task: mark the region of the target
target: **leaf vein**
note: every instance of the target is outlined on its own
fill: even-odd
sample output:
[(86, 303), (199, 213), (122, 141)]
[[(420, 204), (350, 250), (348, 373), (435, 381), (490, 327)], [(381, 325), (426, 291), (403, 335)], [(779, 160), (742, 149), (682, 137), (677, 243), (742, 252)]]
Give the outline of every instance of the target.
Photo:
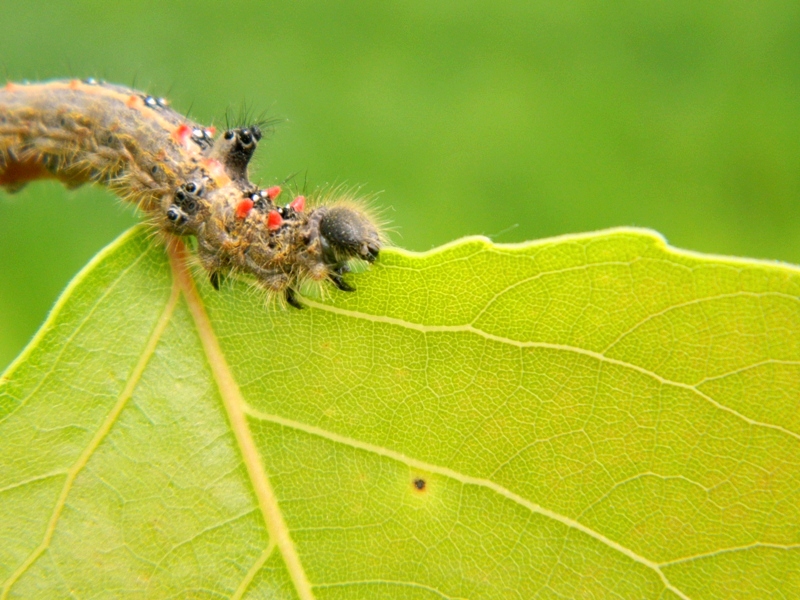
[[(90, 322), (92, 317), (100, 304), (109, 296), (120, 282), (124, 279), (125, 275), (139, 263), (146, 255), (146, 253), (142, 253), (115, 278), (114, 282), (105, 289), (103, 293), (96, 301), (70, 335), (62, 344), (58, 353), (54, 359), (47, 372), (43, 374), (37, 384), (24, 398), (20, 399), (18, 405), (0, 420), (0, 425), (8, 419), (26, 404), (29, 399), (35, 395), (38, 390), (42, 387), (59, 363), (63, 354), (86, 324)], [(41, 331), (48, 331), (50, 323), (45, 323)]]
[(68, 471), (64, 469), (35, 476), (22, 481), (16, 482), (8, 485), (0, 489), (0, 494), (4, 493), (8, 491), (34, 483), (55, 477), (67, 475)]
[(575, 520), (539, 505), (490, 480), (471, 476), (446, 467), (418, 460), (396, 451), (335, 433), (321, 428), (259, 411), (245, 404), (244, 411), (253, 418), (303, 432), (394, 460), (413, 468), (441, 475), (460, 482), (465, 485), (472, 485), (489, 489), (537, 514), (544, 516), (592, 537), (610, 548), (619, 552), (636, 562), (649, 568), (657, 574), (665, 586), (684, 600), (688, 600), (686, 595), (671, 584), (660, 569), (658, 564), (640, 555), (598, 532)]
[(756, 298), (767, 297), (778, 297), (800, 302), (800, 298), (787, 294), (779, 292), (754, 292), (738, 291), (736, 292), (721, 294), (699, 298), (666, 307), (659, 311), (653, 313), (638, 322), (627, 330), (620, 334), (617, 338), (607, 345), (602, 354), (606, 354), (615, 346), (626, 337), (650, 321), (675, 310), (712, 301), (729, 298), (746, 297), (752, 297)]
[(170, 320), (179, 297), (178, 285), (173, 285), (170, 297), (124, 387), (110, 412), (77, 460), (67, 472), (67, 477), (54, 507), (42, 541), (4, 583), (0, 596), (0, 600), (6, 600), (11, 588), (18, 580), (36, 561), (49, 546), (72, 486), (78, 475), (84, 468), (95, 451), (108, 434), (126, 405), (140, 379), (162, 336)]
[(748, 371), (766, 365), (781, 365), (800, 366), (800, 361), (796, 360), (768, 359), (747, 365), (716, 375), (703, 378), (692, 385), (698, 387), (708, 382), (722, 379)]
[(424, 590), (446, 600), (468, 600), (467, 598), (459, 596), (457, 597), (448, 595), (433, 587), (415, 582), (387, 580), (379, 580), (358, 580), (316, 584), (315, 583), (314, 588), (327, 588), (376, 585), (380, 585), (406, 587)]
[(440, 326), (419, 324), (392, 317), (378, 316), (340, 308), (305, 299), (304, 302), (311, 307), (340, 315), (389, 325), (393, 325), (425, 333), (471, 333), (492, 341), (521, 348), (541, 348), (578, 354), (593, 358), (599, 361), (636, 371), (653, 379), (664, 385), (685, 389), (697, 395), (719, 409), (731, 414), (751, 425), (773, 429), (800, 441), (800, 434), (775, 424), (755, 420), (717, 401), (694, 385), (668, 379), (651, 370), (633, 363), (610, 357), (598, 352), (575, 346), (547, 342), (521, 341), (489, 333), (470, 325), (444, 325)]
[(174, 544), (159, 560), (154, 566), (145, 591), (146, 596), (154, 580), (155, 576), (161, 568), (162, 564), (175, 552), (182, 547), (189, 545), (203, 536), (214, 531), (218, 530), (239, 520), (244, 519), (257, 511), (253, 508), (195, 532), (186, 539)]
[(567, 268), (542, 271), (532, 276), (519, 280), (497, 292), (493, 297), (487, 300), (485, 305), (473, 318), (470, 322), (470, 325), (474, 325), (489, 309), (499, 298), (518, 287), (547, 276), (556, 275), (576, 271), (587, 271), (595, 267), (612, 266), (625, 266), (630, 267), (642, 257), (638, 257), (630, 261), (608, 261), (585, 264)]
[(659, 567), (667, 567), (688, 562), (712, 557), (723, 554), (746, 551), (759, 548), (765, 548), (783, 550), (800, 550), (800, 543), (792, 544), (782, 544), (762, 542), (757, 542), (743, 546), (724, 548), (710, 552), (697, 554), (659, 563)]
[(271, 555), (275, 547), (274, 541), (270, 539), (270, 542), (248, 571), (240, 584), (235, 591), (229, 600), (240, 600), (246, 592), (255, 577)]

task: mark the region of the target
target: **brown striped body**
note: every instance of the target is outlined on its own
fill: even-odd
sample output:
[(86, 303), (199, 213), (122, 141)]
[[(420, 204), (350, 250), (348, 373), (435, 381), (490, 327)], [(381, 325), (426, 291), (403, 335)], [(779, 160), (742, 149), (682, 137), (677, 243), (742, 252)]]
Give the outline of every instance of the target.
[[(189, 121), (154, 98), (155, 108), (146, 105), (145, 101), (149, 96), (117, 86), (74, 80), (34, 84), (8, 84), (0, 90), (0, 158), (0, 165), (14, 170), (14, 164), (39, 162), (50, 175), (72, 186), (92, 181), (113, 183), (117, 190), (147, 210), (185, 175), (185, 169), (202, 156), (199, 148), (183, 147), (169, 139), (168, 132)], [(13, 176), (3, 175), (0, 180), (6, 187), (27, 183), (24, 179), (14, 181)]]
[(220, 275), (234, 270), (254, 275), (264, 289), (284, 293), (291, 304), (295, 304), (293, 290), (302, 279), (331, 280), (342, 289), (349, 288), (340, 277), (352, 257), (373, 261), (383, 241), (376, 225), (357, 205), (335, 201), (306, 211), (299, 198), (283, 207), (276, 204), (277, 189), (261, 190), (248, 179), (247, 166), (261, 134), (256, 126), (233, 129), (214, 139), (214, 129), (202, 127), (170, 108), (165, 100), (130, 89), (89, 79), (27, 84), (10, 83), (0, 89), (0, 186), (14, 192), (35, 179), (56, 178), (72, 188), (90, 182), (107, 186), (124, 200), (135, 203), (154, 226), (170, 235), (192, 235), (197, 238), (200, 258), (216, 287)]

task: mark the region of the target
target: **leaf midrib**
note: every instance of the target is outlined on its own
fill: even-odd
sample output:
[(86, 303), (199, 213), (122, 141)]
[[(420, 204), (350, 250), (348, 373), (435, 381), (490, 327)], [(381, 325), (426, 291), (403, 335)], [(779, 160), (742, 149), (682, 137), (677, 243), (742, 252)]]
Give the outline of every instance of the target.
[(253, 488), (272, 543), (279, 549), (290, 577), (301, 600), (314, 600), (312, 589), (280, 509), (248, 424), (244, 409), (246, 403), (221, 349), (214, 330), (187, 266), (188, 254), (182, 240), (171, 240), (166, 247), (174, 280), (183, 294), (214, 377)]

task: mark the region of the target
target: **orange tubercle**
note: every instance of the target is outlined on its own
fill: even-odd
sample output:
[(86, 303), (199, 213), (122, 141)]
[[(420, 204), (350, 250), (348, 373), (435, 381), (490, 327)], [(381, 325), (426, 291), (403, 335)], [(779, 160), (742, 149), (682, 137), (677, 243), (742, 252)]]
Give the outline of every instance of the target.
[(248, 198), (240, 201), (237, 206), (236, 211), (236, 218), (241, 220), (247, 217), (247, 216), (253, 208), (254, 204), (253, 200)]
[(192, 129), (189, 125), (185, 124), (181, 124), (172, 132), (171, 136), (175, 142), (181, 145), (185, 145), (190, 140), (192, 133)]
[(139, 96), (135, 95), (131, 95), (126, 102), (126, 107), (133, 109), (140, 109), (144, 107), (144, 102)]
[(268, 229), (273, 231), (279, 229), (283, 222), (281, 215), (276, 211), (274, 210), (269, 212), (267, 221), (267, 225)]

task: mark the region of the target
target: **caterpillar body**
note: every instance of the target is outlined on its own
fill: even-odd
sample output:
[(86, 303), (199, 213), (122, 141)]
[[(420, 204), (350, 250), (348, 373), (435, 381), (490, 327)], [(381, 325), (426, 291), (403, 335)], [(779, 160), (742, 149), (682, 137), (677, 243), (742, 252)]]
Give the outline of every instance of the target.
[(12, 192), (37, 179), (54, 178), (73, 188), (89, 182), (105, 185), (123, 199), (135, 203), (154, 227), (171, 236), (195, 236), (199, 257), (212, 285), (218, 289), (222, 277), (231, 272), (250, 273), (267, 292), (282, 294), (290, 305), (301, 308), (295, 292), (303, 281), (330, 281), (343, 291), (353, 291), (343, 277), (352, 259), (374, 262), (385, 240), (375, 220), (356, 202), (341, 200), (306, 208), (305, 196), (298, 196), (284, 206), (277, 203), (281, 190), (277, 185), (263, 190), (249, 180), (248, 164), (262, 135), (258, 125), (235, 127), (217, 135), (214, 127), (203, 127), (172, 109), (165, 99), (93, 79), (24, 84), (10, 83), (0, 90), (0, 187)]

